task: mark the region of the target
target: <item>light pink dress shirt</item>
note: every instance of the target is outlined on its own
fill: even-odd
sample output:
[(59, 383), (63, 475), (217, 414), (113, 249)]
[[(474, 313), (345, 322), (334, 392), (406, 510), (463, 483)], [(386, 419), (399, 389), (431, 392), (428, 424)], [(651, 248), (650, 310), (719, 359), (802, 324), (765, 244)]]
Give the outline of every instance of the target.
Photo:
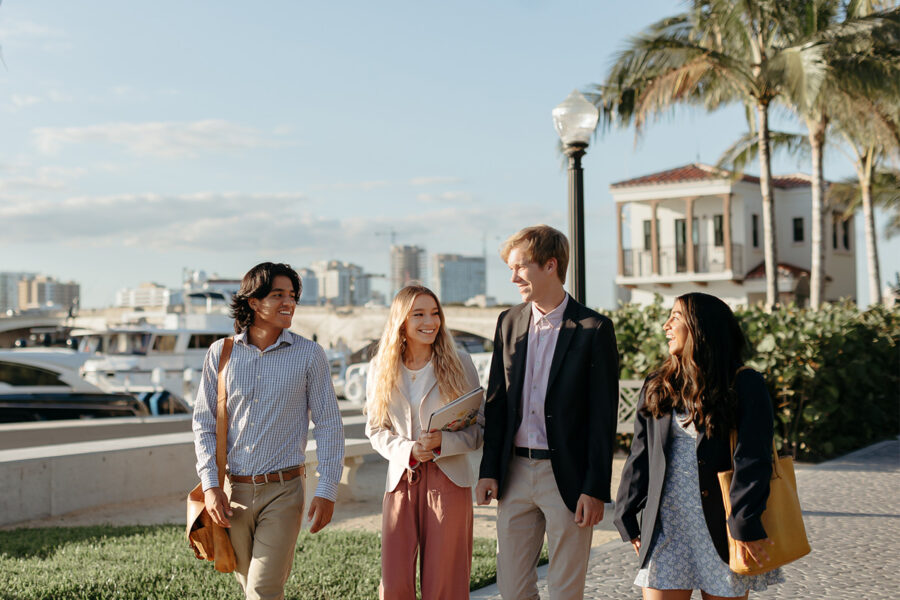
[(535, 449), (548, 449), (544, 408), (551, 364), (562, 323), (564, 312), (569, 299), (568, 294), (558, 306), (546, 314), (542, 314), (533, 302), (531, 306), (532, 314), (528, 334), (525, 377), (523, 386), (522, 409), (523, 418), (514, 438), (514, 446)]

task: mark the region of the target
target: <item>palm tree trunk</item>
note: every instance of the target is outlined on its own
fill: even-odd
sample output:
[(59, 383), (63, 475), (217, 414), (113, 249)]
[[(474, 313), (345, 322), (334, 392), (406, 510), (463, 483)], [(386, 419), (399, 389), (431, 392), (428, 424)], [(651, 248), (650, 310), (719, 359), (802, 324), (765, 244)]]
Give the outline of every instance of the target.
[(867, 258), (870, 304), (874, 305), (881, 304), (883, 301), (880, 283), (880, 271), (877, 244), (875, 221), (872, 197), (872, 182), (874, 171), (874, 151), (869, 148), (863, 160), (858, 173), (862, 200)]
[(774, 200), (771, 182), (771, 172), (768, 115), (768, 102), (758, 101), (756, 106), (757, 110), (758, 126), (757, 131), (758, 139), (760, 171), (760, 186), (761, 190), (764, 238), (764, 258), (766, 281), (766, 309), (771, 312), (778, 303), (777, 274), (777, 258), (776, 229), (774, 219)]
[(811, 152), (812, 165), (811, 200), (811, 252), (810, 308), (816, 311), (824, 300), (825, 284), (824, 204), (823, 197), (825, 184), (823, 167), (825, 134), (827, 123), (826, 117), (822, 116), (817, 119), (806, 119), (807, 123)]

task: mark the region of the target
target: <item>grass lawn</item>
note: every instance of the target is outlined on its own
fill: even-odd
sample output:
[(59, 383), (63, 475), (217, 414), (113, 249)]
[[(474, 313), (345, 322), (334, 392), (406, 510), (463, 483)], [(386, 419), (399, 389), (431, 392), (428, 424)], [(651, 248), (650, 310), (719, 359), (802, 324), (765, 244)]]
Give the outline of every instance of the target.
[[(92, 600), (96, 599), (147, 600), (210, 598), (218, 600), (239, 600), (243, 597), (233, 576), (217, 573), (210, 562), (196, 560), (185, 539), (183, 526), (160, 526), (48, 528), (0, 531), (0, 598), (7, 600)], [(342, 600), (376, 598), (380, 574), (380, 536), (373, 532), (325, 531), (314, 536), (303, 530), (299, 536), (294, 568), (286, 588), (286, 599)], [(472, 570), (471, 590), (495, 582), (496, 572), (494, 540), (480, 538), (475, 540)], [(546, 562), (546, 549), (542, 555), (542, 562)]]

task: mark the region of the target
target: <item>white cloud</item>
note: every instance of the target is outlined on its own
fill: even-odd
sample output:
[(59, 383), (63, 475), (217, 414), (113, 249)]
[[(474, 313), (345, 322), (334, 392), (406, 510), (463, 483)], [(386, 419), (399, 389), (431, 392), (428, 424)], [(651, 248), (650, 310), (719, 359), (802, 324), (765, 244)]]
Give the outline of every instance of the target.
[(432, 204), (455, 203), (460, 204), (473, 202), (474, 198), (473, 194), (469, 192), (459, 191), (447, 191), (440, 193), (420, 193), (415, 197), (421, 202)]
[(111, 123), (80, 127), (69, 127), (59, 128), (45, 127), (32, 130), (33, 142), (42, 153), (53, 155), (66, 146), (74, 144), (97, 143), (124, 147), (135, 155), (174, 158), (192, 157), (206, 151), (229, 151), (274, 146), (276, 142), (256, 129), (222, 120), (204, 120), (187, 123), (175, 122)]
[(411, 178), (408, 182), (409, 185), (416, 186), (435, 185), (442, 184), (453, 184), (461, 182), (461, 179), (457, 177), (447, 176), (424, 176), (422, 177), (417, 177)]
[(63, 32), (41, 24), (29, 21), (21, 20), (8, 20), (2, 25), (0, 25), (0, 37), (5, 43), (41, 40), (41, 41), (58, 39), (64, 36)]
[(42, 98), (36, 96), (30, 95), (23, 95), (15, 94), (11, 96), (11, 101), (16, 109), (23, 108), (37, 104), (42, 102)]
[[(315, 212), (304, 193), (273, 193), (208, 192), (188, 194), (125, 194), (101, 196), (78, 196), (59, 201), (20, 199), (0, 196), (0, 221), (5, 225), (0, 247), (22, 243), (39, 243), (64, 247), (94, 247), (114, 252), (117, 247), (136, 247), (152, 252), (198, 252), (299, 254), (328, 258), (338, 258), (356, 253), (369, 255), (385, 248), (385, 240), (375, 234), (393, 227), (403, 238), (403, 242), (424, 245), (432, 252), (480, 247), (483, 234), (490, 238), (505, 236), (521, 227), (539, 222), (553, 222), (555, 216), (539, 205), (486, 206), (482, 204), (439, 206), (432, 210), (372, 218), (347, 215), (334, 218)], [(499, 214), (510, 216), (501, 224), (496, 220)]]
[(29, 194), (36, 190), (60, 190), (65, 188), (70, 180), (83, 176), (87, 173), (88, 169), (81, 167), (68, 167), (47, 165), (36, 168), (32, 165), (27, 163), (4, 164), (0, 169), (5, 174), (0, 180), (0, 190), (6, 194)]
[(324, 188), (342, 190), (358, 190), (367, 191), (387, 187), (394, 185), (391, 181), (383, 180), (369, 180), (371, 181), (353, 182), (343, 182), (322, 186), (315, 186), (318, 188)]
[(71, 102), (73, 97), (58, 90), (53, 89), (48, 91), (47, 96), (48, 101), (58, 103)]
[(260, 194), (229, 192), (203, 192), (194, 194), (164, 195), (152, 193), (70, 197), (62, 201), (0, 200), (0, 222), (4, 222), (3, 244), (28, 243), (36, 242), (74, 246), (113, 247), (122, 245), (147, 248), (154, 251), (213, 250), (226, 252), (260, 250), (306, 250), (331, 240), (341, 244), (340, 224), (337, 220), (319, 217), (304, 210), (305, 195), (297, 193)]

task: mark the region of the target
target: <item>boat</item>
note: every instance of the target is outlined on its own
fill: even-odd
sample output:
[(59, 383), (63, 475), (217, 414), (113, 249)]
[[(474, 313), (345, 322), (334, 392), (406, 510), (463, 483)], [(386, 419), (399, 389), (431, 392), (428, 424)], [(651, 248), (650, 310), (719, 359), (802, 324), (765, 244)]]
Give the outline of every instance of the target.
[[(150, 390), (165, 390), (192, 406), (201, 379), (203, 364), (208, 348), (216, 341), (234, 334), (233, 321), (228, 315), (215, 313), (166, 314), (161, 326), (147, 323), (117, 325), (101, 329), (87, 329), (73, 330), (71, 335), (77, 342), (78, 352), (88, 357), (80, 367), (80, 374), (84, 380), (106, 391), (131, 393)], [(346, 352), (329, 348), (326, 353), (336, 394), (343, 397), (344, 377), (348, 362)]]
[(225, 314), (166, 314), (161, 325), (146, 323), (120, 324), (101, 329), (87, 329), (73, 330), (71, 334), (77, 341), (78, 352), (88, 356), (79, 369), (82, 379), (106, 391), (115, 392), (145, 391), (149, 389), (165, 390), (191, 405), (198, 386), (207, 349), (216, 341), (233, 334), (233, 320)]
[(110, 393), (84, 380), (77, 371), (77, 366), (85, 360), (84, 356), (74, 351), (62, 349), (37, 349), (33, 350), (0, 350), (0, 423), (44, 420), (139, 416), (186, 413), (188, 408), (181, 400), (162, 390), (136, 390), (132, 393)]

